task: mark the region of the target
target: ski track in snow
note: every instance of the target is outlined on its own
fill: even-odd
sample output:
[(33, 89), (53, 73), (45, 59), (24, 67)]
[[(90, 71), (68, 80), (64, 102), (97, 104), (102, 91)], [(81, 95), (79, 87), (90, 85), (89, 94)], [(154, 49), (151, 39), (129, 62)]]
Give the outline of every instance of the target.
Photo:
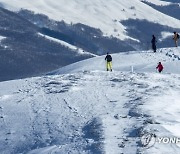
[[(21, 80), (4, 82), (0, 83), (1, 88), (0, 93), (0, 137), (0, 151), (5, 154), (14, 153), (44, 154), (53, 153), (70, 153), (75, 154), (82, 153), (133, 154), (153, 154), (161, 152), (162, 154), (176, 153), (180, 152), (178, 145), (156, 144), (150, 149), (143, 147), (140, 138), (144, 133), (149, 132), (156, 134), (158, 136), (174, 136), (178, 135), (179, 122), (178, 117), (180, 113), (170, 101), (174, 102), (178, 106), (180, 91), (180, 76), (176, 74), (140, 73), (136, 73), (116, 71), (112, 72), (99, 71), (95, 71), (82, 71), (78, 73), (47, 76)], [(178, 56), (179, 53), (168, 49), (163, 54), (173, 61), (179, 61)], [(151, 53), (143, 53), (140, 55), (149, 60), (157, 56)], [(168, 58), (163, 61), (167, 62)]]

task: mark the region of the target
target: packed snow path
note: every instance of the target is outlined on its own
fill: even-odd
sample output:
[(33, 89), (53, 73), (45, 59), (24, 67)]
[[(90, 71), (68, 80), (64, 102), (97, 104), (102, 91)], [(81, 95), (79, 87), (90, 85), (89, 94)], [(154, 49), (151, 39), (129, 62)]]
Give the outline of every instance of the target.
[(156, 144), (150, 148), (143, 147), (140, 140), (141, 135), (145, 132), (149, 132), (154, 133), (158, 136), (170, 136), (177, 135), (180, 126), (178, 117), (180, 116), (179, 110), (180, 110), (179, 100), (180, 92), (180, 75), (170, 75), (154, 73), (138, 73), (94, 71), (85, 71), (83, 72), (64, 75), (48, 76), (23, 80), (13, 81), (0, 83), (0, 121), (0, 150), (2, 154), (19, 153), (24, 153), (37, 154), (43, 153), (76, 154), (89, 153), (98, 154), (103, 153), (112, 154), (116, 154), (157, 153), (169, 154), (170, 153), (180, 153), (180, 148), (175, 144)]

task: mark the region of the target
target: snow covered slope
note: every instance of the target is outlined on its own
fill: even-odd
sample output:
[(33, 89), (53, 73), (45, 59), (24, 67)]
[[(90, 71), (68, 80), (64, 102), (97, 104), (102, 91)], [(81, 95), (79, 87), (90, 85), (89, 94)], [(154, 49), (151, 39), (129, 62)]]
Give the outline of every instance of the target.
[[(0, 153), (6, 154), (13, 153), (44, 154), (65, 154), (69, 153), (74, 154), (117, 154), (121, 153), (128, 154), (135, 154), (139, 153), (150, 154), (162, 154), (180, 153), (180, 144), (166, 144), (155, 142), (150, 146), (144, 147), (141, 141), (141, 136), (150, 133), (154, 134), (158, 137), (180, 137), (179, 130), (180, 127), (179, 122), (180, 110), (179, 106), (180, 84), (180, 71), (178, 66), (180, 54), (178, 52), (179, 48), (174, 49), (163, 49), (155, 53), (150, 52), (126, 53), (113, 55), (113, 72), (105, 72), (104, 57), (98, 57), (74, 64), (52, 73), (53, 75), (27, 79), (10, 81), (0, 83)], [(165, 71), (161, 74), (155, 72), (156, 63), (161, 60), (165, 66)], [(134, 66), (134, 73), (131, 72), (131, 66)], [(61, 74), (65, 72), (68, 74)], [(175, 72), (178, 74), (171, 74)]]
[[(101, 29), (104, 34), (110, 36), (112, 35), (123, 40), (129, 38), (126, 33), (126, 26), (120, 23), (121, 21), (126, 20), (133, 19), (146, 20), (150, 22), (157, 23), (174, 28), (180, 27), (180, 21), (176, 19), (166, 15), (158, 11), (147, 5), (139, 0), (113, 0), (109, 1), (99, 0), (95, 0), (91, 1), (87, 0), (81, 1), (83, 0), (67, 0), (69, 1), (63, 0), (58, 0), (54, 1), (50, 0), (25, 0), (21, 1), (17, 0), (0, 0), (1, 5), (6, 8), (14, 10), (18, 10), (22, 8), (30, 10), (35, 11), (35, 13), (41, 13), (46, 15), (53, 19), (59, 21), (63, 20), (68, 23), (80, 23)], [(159, 1), (161, 0), (157, 0), (153, 3), (164, 5), (170, 3)]]
[[(118, 54), (114, 54), (112, 55), (113, 61), (113, 70), (118, 71), (124, 71), (131, 72), (132, 70), (139, 73), (142, 72), (149, 72), (153, 73), (156, 72), (156, 67), (158, 62), (162, 62), (165, 68), (163, 73), (176, 73), (180, 74), (180, 67), (178, 67), (178, 66), (180, 62), (180, 55), (179, 48), (165, 48), (163, 49), (158, 49), (157, 53), (152, 53), (152, 51), (142, 51), (136, 52), (138, 51), (132, 52), (127, 52)], [(97, 70), (101, 70), (101, 71), (105, 70), (105, 62), (104, 57), (100, 56), (100, 57), (93, 58), (73, 64), (68, 66), (52, 72), (51, 74), (75, 73), (80, 71)]]
[(145, 0), (142, 2), (148, 2), (152, 3), (156, 5), (167, 6), (165, 5), (170, 5), (172, 3), (170, 1), (172, 0), (169, 0), (169, 3), (168, 0), (167, 1), (155, 0)]
[(56, 42), (66, 47), (71, 49), (76, 52), (80, 54), (85, 55), (97, 56), (97, 55), (87, 52), (80, 48), (77, 48), (77, 47), (66, 42), (52, 37), (39, 33), (38, 34), (38, 35), (52, 41), (52, 42)]
[(62, 43), (57, 43), (57, 42), (38, 35), (40, 32), (40, 28), (30, 22), (26, 19), (21, 17), (16, 13), (7, 10), (0, 7), (0, 54), (0, 81), (4, 81), (9, 80), (35, 76), (48, 72), (66, 65), (71, 64), (78, 61), (92, 57), (92, 54), (88, 54), (87, 52), (80, 53), (80, 49), (79, 52), (75, 48), (71, 48), (68, 46), (62, 45)]

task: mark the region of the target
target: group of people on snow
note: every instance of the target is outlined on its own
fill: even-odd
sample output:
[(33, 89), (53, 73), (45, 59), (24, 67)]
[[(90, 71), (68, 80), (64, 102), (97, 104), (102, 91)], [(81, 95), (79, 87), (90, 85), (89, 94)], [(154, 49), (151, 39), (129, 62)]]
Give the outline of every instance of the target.
[[(108, 52), (105, 58), (106, 62), (106, 65), (107, 71), (112, 71), (112, 57)], [(157, 49), (156, 45), (157, 41), (155, 35), (152, 35), (152, 40), (151, 41), (152, 45), (152, 49), (155, 53), (156, 51), (156, 47)], [(175, 46), (178, 47), (178, 43), (179, 35), (177, 32), (174, 32), (173, 40), (175, 41)], [(163, 66), (161, 62), (159, 62), (156, 68), (160, 74), (163, 70)]]
[[(156, 45), (157, 41), (155, 35), (152, 35), (152, 40), (151, 41), (152, 45), (152, 49), (155, 53), (156, 51)], [(173, 39), (175, 43), (175, 46), (178, 47), (178, 43), (179, 35), (177, 32), (174, 32)]]
[[(112, 71), (112, 57), (108, 52), (105, 58), (106, 61), (106, 65), (107, 71)], [(157, 67), (156, 68), (160, 74), (163, 70), (163, 66), (161, 62), (159, 62)]]

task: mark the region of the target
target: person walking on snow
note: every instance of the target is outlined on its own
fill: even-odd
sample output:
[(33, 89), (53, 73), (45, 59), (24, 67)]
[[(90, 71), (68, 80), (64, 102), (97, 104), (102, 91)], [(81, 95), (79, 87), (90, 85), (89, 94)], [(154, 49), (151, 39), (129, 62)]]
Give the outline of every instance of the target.
[(156, 41), (157, 43), (156, 38), (153, 34), (152, 36), (152, 41), (151, 39), (152, 47), (153, 51), (156, 52)]
[(175, 41), (175, 46), (178, 47), (178, 43), (179, 35), (177, 32), (174, 32), (173, 40)]
[(112, 71), (112, 58), (110, 54), (108, 52), (105, 58), (106, 62), (107, 71), (110, 71), (108, 70)]
[(158, 65), (156, 68), (159, 72), (160, 73), (161, 73), (163, 69), (163, 66), (160, 61)]

